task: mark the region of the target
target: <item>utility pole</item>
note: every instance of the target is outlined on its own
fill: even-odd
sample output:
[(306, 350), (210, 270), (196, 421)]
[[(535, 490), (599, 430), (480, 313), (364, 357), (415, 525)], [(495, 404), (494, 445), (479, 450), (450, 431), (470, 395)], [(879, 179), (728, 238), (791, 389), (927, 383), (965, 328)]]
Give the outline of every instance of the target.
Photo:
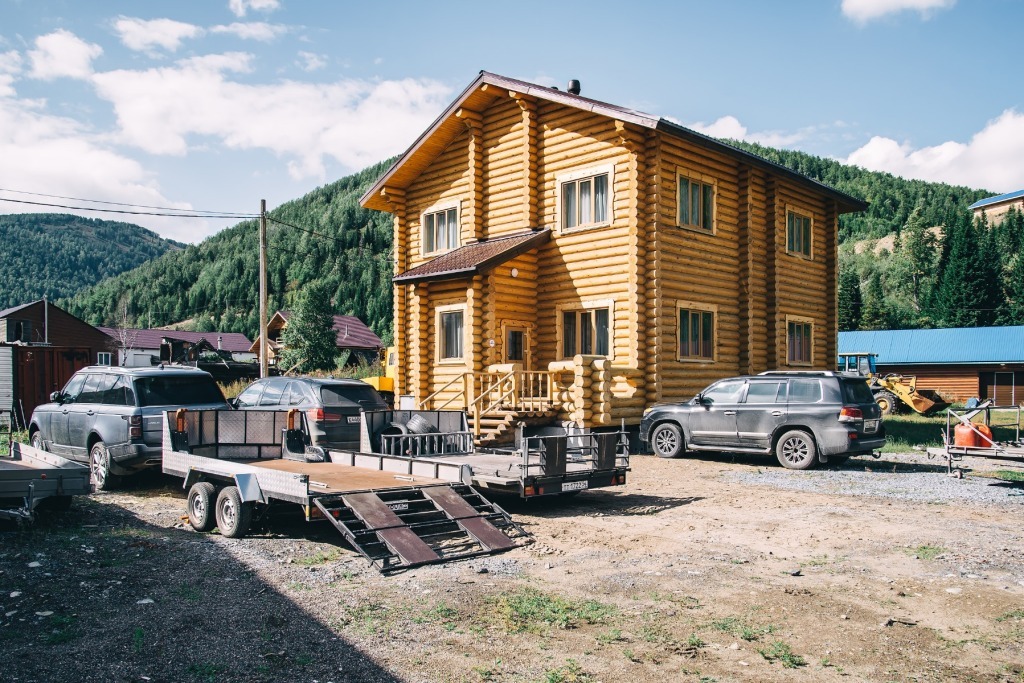
[(268, 332), (267, 309), (267, 239), (266, 200), (262, 199), (260, 205), (259, 234), (259, 309), (260, 323), (259, 327), (260, 343), (259, 353), (260, 361), (260, 378), (268, 377), (268, 341), (267, 336)]

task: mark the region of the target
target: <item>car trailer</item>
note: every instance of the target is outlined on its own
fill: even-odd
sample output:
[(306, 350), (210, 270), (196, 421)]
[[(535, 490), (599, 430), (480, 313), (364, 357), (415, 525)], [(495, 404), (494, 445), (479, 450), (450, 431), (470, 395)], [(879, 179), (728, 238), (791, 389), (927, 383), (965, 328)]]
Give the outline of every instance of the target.
[(20, 523), (29, 523), (35, 520), (37, 507), (45, 501), (51, 509), (64, 510), (69, 509), (74, 495), (87, 495), (91, 493), (90, 471), (87, 466), (18, 442), (9, 442), (9, 455), (0, 457), (0, 519), (14, 520)]
[[(965, 456), (1002, 461), (1011, 467), (1024, 467), (1024, 443), (1021, 438), (1021, 406), (997, 406), (989, 399), (974, 407), (960, 411), (951, 408), (947, 409), (947, 419), (943, 434), (943, 446), (927, 448), (929, 457), (940, 457), (946, 459), (948, 475), (962, 479), (964, 470), (961, 464)], [(1014, 430), (1012, 439), (1000, 442), (993, 437), (993, 427)], [(991, 424), (993, 415), (1009, 415), (1015, 422), (996, 425)], [(975, 422), (973, 418), (983, 415), (983, 421)]]
[(487, 500), (472, 486), (469, 468), (460, 463), (424, 462), (405, 457), (322, 450), (305, 446), (301, 411), (178, 410), (164, 413), (163, 472), (185, 479), (189, 523), (198, 531), (211, 531), (216, 525), (226, 537), (242, 537), (255, 519), (260, 519), (273, 504), (292, 503), (302, 506), (307, 521), (328, 520), (360, 554), (382, 573), (506, 551), (523, 544), (528, 536), (503, 509)]

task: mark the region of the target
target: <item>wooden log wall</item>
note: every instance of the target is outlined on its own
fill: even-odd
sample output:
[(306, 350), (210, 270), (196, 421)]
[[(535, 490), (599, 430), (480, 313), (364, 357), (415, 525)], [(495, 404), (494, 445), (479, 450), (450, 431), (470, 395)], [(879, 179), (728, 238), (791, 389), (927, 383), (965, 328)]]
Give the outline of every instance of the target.
[(455, 139), (439, 156), (428, 172), (421, 175), (417, 182), (406, 190), (407, 234), (409, 239), (405, 249), (408, 256), (407, 269), (417, 266), (435, 257), (423, 255), (422, 229), (422, 214), (429, 208), (441, 205), (459, 205), (460, 227), (464, 239), (469, 234), (473, 234), (473, 223), (468, 223), (465, 208), (472, 185), (473, 174), (467, 164), (470, 150), (470, 137), (468, 129)]
[(530, 129), (524, 125), (524, 111), (512, 97), (500, 98), (487, 110), (483, 136), (485, 149), (484, 168), (486, 183), (484, 218), (487, 226), (487, 237), (491, 238), (520, 231), (530, 226), (527, 211), (528, 185), (524, 184), (523, 159), (529, 147), (527, 137)]
[[(507, 341), (503, 329), (512, 326), (521, 326), (529, 330), (527, 356), (533, 363), (526, 369), (535, 370), (546, 369), (545, 358), (537, 356), (538, 321), (537, 317), (538, 283), (539, 277), (537, 252), (533, 251), (521, 255), (497, 267), (490, 273), (485, 296), (488, 305), (494, 308), (494, 319), (484, 326), (484, 340), (487, 347), (485, 365), (505, 362), (505, 345)], [(491, 348), (486, 342), (492, 338), (496, 344)], [(512, 277), (513, 268), (518, 274)]]

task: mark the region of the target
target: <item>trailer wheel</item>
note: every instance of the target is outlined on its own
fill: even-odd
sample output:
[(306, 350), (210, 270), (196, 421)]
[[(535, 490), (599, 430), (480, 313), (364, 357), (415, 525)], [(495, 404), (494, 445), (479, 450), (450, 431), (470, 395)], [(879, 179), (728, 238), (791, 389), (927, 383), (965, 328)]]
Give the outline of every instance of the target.
[(807, 432), (800, 430), (790, 430), (782, 435), (776, 445), (776, 453), (778, 461), (787, 469), (802, 470), (809, 469), (815, 465), (817, 459), (816, 454), (816, 449), (813, 437)]
[(222, 489), (216, 498), (216, 521), (222, 535), (229, 538), (238, 538), (244, 536), (251, 524), (253, 508), (252, 503), (243, 503), (237, 486), (229, 486)]
[(675, 458), (682, 454), (683, 450), (683, 438), (681, 430), (677, 424), (670, 422), (666, 422), (656, 426), (652, 431), (650, 435), (650, 442), (652, 450), (658, 457), (665, 458)]
[(118, 482), (118, 477), (110, 472), (109, 454), (103, 442), (98, 440), (90, 449), (90, 469), (93, 483), (97, 491), (108, 491), (114, 488)]
[(209, 482), (198, 482), (190, 488), (187, 501), (187, 511), (190, 525), (198, 532), (210, 532), (217, 524), (215, 506), (217, 498), (216, 490), (213, 484)]
[(881, 410), (882, 415), (890, 415), (897, 412), (898, 400), (895, 394), (886, 390), (883, 390), (875, 394), (874, 398)]

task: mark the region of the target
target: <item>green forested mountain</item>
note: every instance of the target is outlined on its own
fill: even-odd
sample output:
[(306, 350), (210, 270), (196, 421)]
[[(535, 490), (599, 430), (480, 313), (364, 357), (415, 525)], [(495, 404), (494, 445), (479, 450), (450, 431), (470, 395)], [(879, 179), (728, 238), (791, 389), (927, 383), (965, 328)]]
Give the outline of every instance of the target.
[(134, 268), (171, 250), (178, 250), (184, 245), (162, 238), (152, 231), (133, 224), (87, 218), (65, 214), (13, 214), (0, 217), (0, 309), (31, 302), (45, 295), (52, 299), (69, 296), (88, 286)]
[[(1024, 218), (1017, 216), (996, 230), (974, 225), (966, 207), (991, 192), (895, 177), (804, 154), (742, 143), (733, 143), (871, 203), (865, 213), (840, 218), (840, 329), (860, 329), (1024, 323), (1024, 257), (1014, 255), (1024, 252)], [(383, 339), (391, 338), (391, 219), (388, 215), (361, 209), (357, 200), (390, 164), (389, 160), (314, 191), (272, 211), (269, 234), (270, 309), (294, 307), (298, 292), (311, 283), (322, 283), (332, 297), (337, 312), (359, 316)], [(70, 311), (94, 323), (112, 323), (124, 308), (137, 324), (157, 326), (189, 320), (193, 329), (239, 331), (254, 337), (258, 326), (257, 224), (248, 220), (179, 252), (171, 253), (83, 291), (64, 303)], [(892, 251), (853, 253), (853, 241), (895, 235)], [(926, 227), (945, 226), (943, 238), (933, 241)]]
[[(389, 160), (317, 189), (268, 213), (268, 271), (270, 310), (292, 307), (299, 289), (312, 282), (322, 282), (331, 294), (337, 313), (359, 316), (381, 337), (391, 338), (391, 216), (359, 207), (358, 198), (390, 164)], [(69, 311), (94, 324), (114, 323), (126, 308), (130, 321), (141, 326), (161, 326), (190, 319), (193, 330), (241, 331), (253, 337), (258, 329), (258, 223), (250, 219), (200, 242), (145, 264), (132, 271), (107, 280), (63, 302)]]

